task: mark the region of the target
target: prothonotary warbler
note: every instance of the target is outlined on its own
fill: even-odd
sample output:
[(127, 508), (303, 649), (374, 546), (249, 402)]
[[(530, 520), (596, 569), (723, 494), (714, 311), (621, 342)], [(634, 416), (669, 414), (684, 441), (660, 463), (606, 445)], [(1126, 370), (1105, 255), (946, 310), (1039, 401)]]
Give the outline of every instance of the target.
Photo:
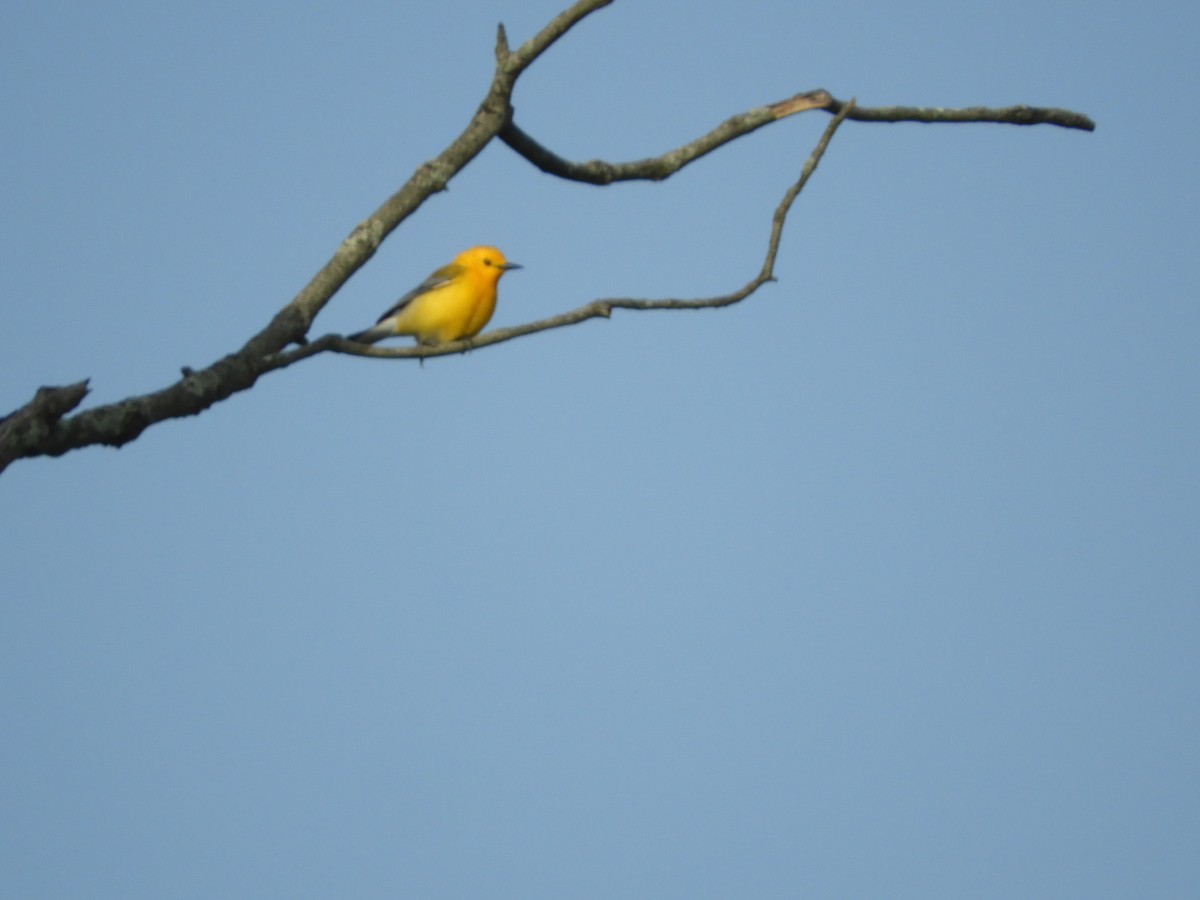
[(523, 267), (507, 261), (501, 250), (488, 246), (476, 246), (460, 253), (453, 262), (432, 273), (425, 281), (402, 297), (382, 315), (372, 328), (347, 336), (350, 341), (372, 343), (391, 336), (414, 336), (419, 344), (433, 345), (476, 336), (492, 318), (496, 303), (498, 281), (505, 272)]

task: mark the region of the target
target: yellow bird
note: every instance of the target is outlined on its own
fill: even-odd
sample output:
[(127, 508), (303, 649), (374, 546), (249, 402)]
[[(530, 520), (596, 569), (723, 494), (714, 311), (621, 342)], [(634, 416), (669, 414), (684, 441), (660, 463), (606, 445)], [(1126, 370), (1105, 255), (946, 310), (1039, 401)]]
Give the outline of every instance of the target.
[(425, 281), (402, 297), (378, 319), (377, 324), (371, 328), (348, 336), (349, 341), (372, 343), (391, 336), (414, 336), (419, 344), (432, 345), (473, 337), (487, 325), (495, 310), (498, 281), (505, 272), (523, 267), (518, 264), (508, 262), (502, 252), (495, 247), (477, 246), (460, 253), (453, 262), (432, 273)]

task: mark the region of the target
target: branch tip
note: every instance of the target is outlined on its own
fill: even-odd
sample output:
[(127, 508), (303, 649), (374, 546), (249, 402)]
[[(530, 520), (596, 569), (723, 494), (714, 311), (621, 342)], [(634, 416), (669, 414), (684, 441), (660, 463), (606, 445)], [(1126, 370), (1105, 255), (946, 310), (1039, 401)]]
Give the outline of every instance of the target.
[(500, 22), (497, 27), (497, 33), (495, 53), (498, 63), (504, 64), (509, 58), (511, 53), (504, 24)]
[(776, 120), (791, 115), (813, 109), (828, 108), (834, 101), (832, 95), (824, 89), (818, 89), (811, 91), (797, 94), (785, 100), (769, 105), (768, 108)]

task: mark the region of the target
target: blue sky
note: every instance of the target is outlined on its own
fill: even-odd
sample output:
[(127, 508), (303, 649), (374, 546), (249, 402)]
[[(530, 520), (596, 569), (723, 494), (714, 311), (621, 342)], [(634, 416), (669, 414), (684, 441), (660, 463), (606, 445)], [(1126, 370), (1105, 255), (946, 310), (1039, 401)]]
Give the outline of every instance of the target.
[[(515, 96), (518, 123), (565, 157), (623, 160), (657, 155), (737, 112), (819, 86), (867, 105), (1055, 105), (1094, 116), (1094, 135), (1045, 127), (844, 125), (787, 224), (773, 286), (723, 312), (624, 314), (425, 365), (326, 356), (277, 373), (198, 418), (158, 425), (129, 446), (16, 463), (0, 477), (0, 892), (13, 897), (1131, 897), (1192, 895), (1199, 887), (1200, 515), (1196, 124), (1177, 99), (1200, 80), (1194, 3), (721, 3), (624, 0), (590, 17), (524, 74)], [(488, 87), (496, 22), (521, 42), (567, 4), (562, 0), (509, 3), (242, 3), (8, 3), (0, 12), (0, 264), (9, 297), (0, 342), (0, 408), (20, 406), (38, 386), (92, 378), (91, 404), (155, 389), (237, 347), (305, 284), (352, 228), (460, 131)], [(711, 296), (740, 286), (760, 267), (772, 212), (828, 120), (809, 112), (735, 142), (664, 183), (591, 187), (552, 180), (496, 144), (394, 234), (318, 318), (313, 334), (357, 330), (464, 246), (492, 242), (527, 268), (505, 278), (494, 325), (520, 324), (605, 296)]]

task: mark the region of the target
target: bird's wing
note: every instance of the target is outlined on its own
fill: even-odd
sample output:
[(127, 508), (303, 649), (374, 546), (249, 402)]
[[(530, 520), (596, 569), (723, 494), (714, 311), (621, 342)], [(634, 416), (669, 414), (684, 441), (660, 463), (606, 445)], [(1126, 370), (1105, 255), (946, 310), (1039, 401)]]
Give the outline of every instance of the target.
[(451, 263), (437, 270), (430, 275), (419, 285), (404, 295), (377, 320), (376, 325), (397, 314), (417, 297), (446, 285), (463, 271), (463, 267), (459, 264)]

